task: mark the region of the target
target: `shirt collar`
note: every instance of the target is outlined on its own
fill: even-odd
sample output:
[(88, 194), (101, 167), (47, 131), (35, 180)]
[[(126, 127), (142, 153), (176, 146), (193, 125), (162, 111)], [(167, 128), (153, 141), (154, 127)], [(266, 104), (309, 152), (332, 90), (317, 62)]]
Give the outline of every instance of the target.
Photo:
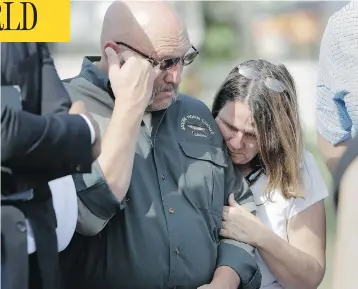
[(101, 57), (99, 56), (85, 56), (82, 63), (81, 72), (81, 76), (101, 89), (109, 93), (112, 92), (109, 85), (109, 80), (108, 75), (107, 75), (98, 68), (94, 63), (100, 61)]

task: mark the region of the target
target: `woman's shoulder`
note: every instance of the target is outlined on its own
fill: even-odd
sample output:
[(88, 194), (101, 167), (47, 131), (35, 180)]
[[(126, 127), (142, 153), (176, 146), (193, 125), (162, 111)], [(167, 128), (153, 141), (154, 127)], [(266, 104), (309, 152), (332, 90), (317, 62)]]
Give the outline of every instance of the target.
[(324, 181), (322, 173), (318, 163), (313, 154), (307, 150), (303, 150), (302, 156), (301, 171), (301, 175), (304, 187), (303, 186), (304, 194), (306, 195), (310, 193), (314, 189), (318, 189), (318, 186), (314, 187), (315, 184), (326, 187), (325, 186), (325, 181)]
[(317, 165), (316, 161), (312, 153), (309, 151), (305, 149), (302, 152), (302, 161), (303, 165), (306, 163), (313, 164)]
[(297, 198), (292, 200), (289, 218), (291, 218), (306, 209), (318, 202), (324, 199), (328, 196), (328, 191), (327, 186), (316, 160), (312, 153), (304, 149), (302, 160), (302, 180), (303, 198)]

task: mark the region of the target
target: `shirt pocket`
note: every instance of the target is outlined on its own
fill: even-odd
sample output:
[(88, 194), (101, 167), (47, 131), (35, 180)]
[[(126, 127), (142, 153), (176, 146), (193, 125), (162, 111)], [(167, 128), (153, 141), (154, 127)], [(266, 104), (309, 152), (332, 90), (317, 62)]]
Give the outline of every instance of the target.
[(185, 185), (182, 189), (186, 198), (191, 205), (198, 209), (205, 209), (221, 214), (224, 198), (224, 170), (227, 164), (223, 150), (219, 147), (208, 144), (194, 143), (180, 140), (179, 145), (185, 157), (183, 176), (184, 174)]

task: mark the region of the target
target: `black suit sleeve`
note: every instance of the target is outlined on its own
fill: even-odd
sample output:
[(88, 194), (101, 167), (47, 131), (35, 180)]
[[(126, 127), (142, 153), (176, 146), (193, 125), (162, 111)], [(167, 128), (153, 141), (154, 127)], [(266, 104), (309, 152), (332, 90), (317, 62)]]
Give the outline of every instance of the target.
[(75, 173), (91, 173), (92, 153), (92, 146), (90, 140), (90, 131), (86, 122), (80, 115), (71, 115), (62, 113), (44, 116), (39, 116), (23, 111), (15, 111), (5, 106), (1, 110), (1, 161), (2, 165), (11, 169), (15, 174), (20, 173), (31, 173), (50, 174), (57, 177)]
[(58, 75), (57, 71), (54, 65), (54, 62), (50, 54), (48, 47), (46, 43), (38, 43), (39, 50), (42, 60), (42, 72), (41, 70), (42, 78), (42, 109), (41, 107), (42, 114), (48, 114), (62, 112), (67, 112), (70, 108), (72, 103), (67, 91)]

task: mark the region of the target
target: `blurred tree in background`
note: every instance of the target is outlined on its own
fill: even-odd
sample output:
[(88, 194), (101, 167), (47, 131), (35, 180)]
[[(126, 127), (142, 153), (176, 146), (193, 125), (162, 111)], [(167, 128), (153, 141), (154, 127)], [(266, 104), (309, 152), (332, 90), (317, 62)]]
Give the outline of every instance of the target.
[(238, 38), (238, 34), (234, 12), (237, 6), (234, 2), (203, 2), (205, 26), (205, 39), (203, 47), (203, 56), (208, 63), (215, 63), (238, 58), (240, 54), (240, 43)]

